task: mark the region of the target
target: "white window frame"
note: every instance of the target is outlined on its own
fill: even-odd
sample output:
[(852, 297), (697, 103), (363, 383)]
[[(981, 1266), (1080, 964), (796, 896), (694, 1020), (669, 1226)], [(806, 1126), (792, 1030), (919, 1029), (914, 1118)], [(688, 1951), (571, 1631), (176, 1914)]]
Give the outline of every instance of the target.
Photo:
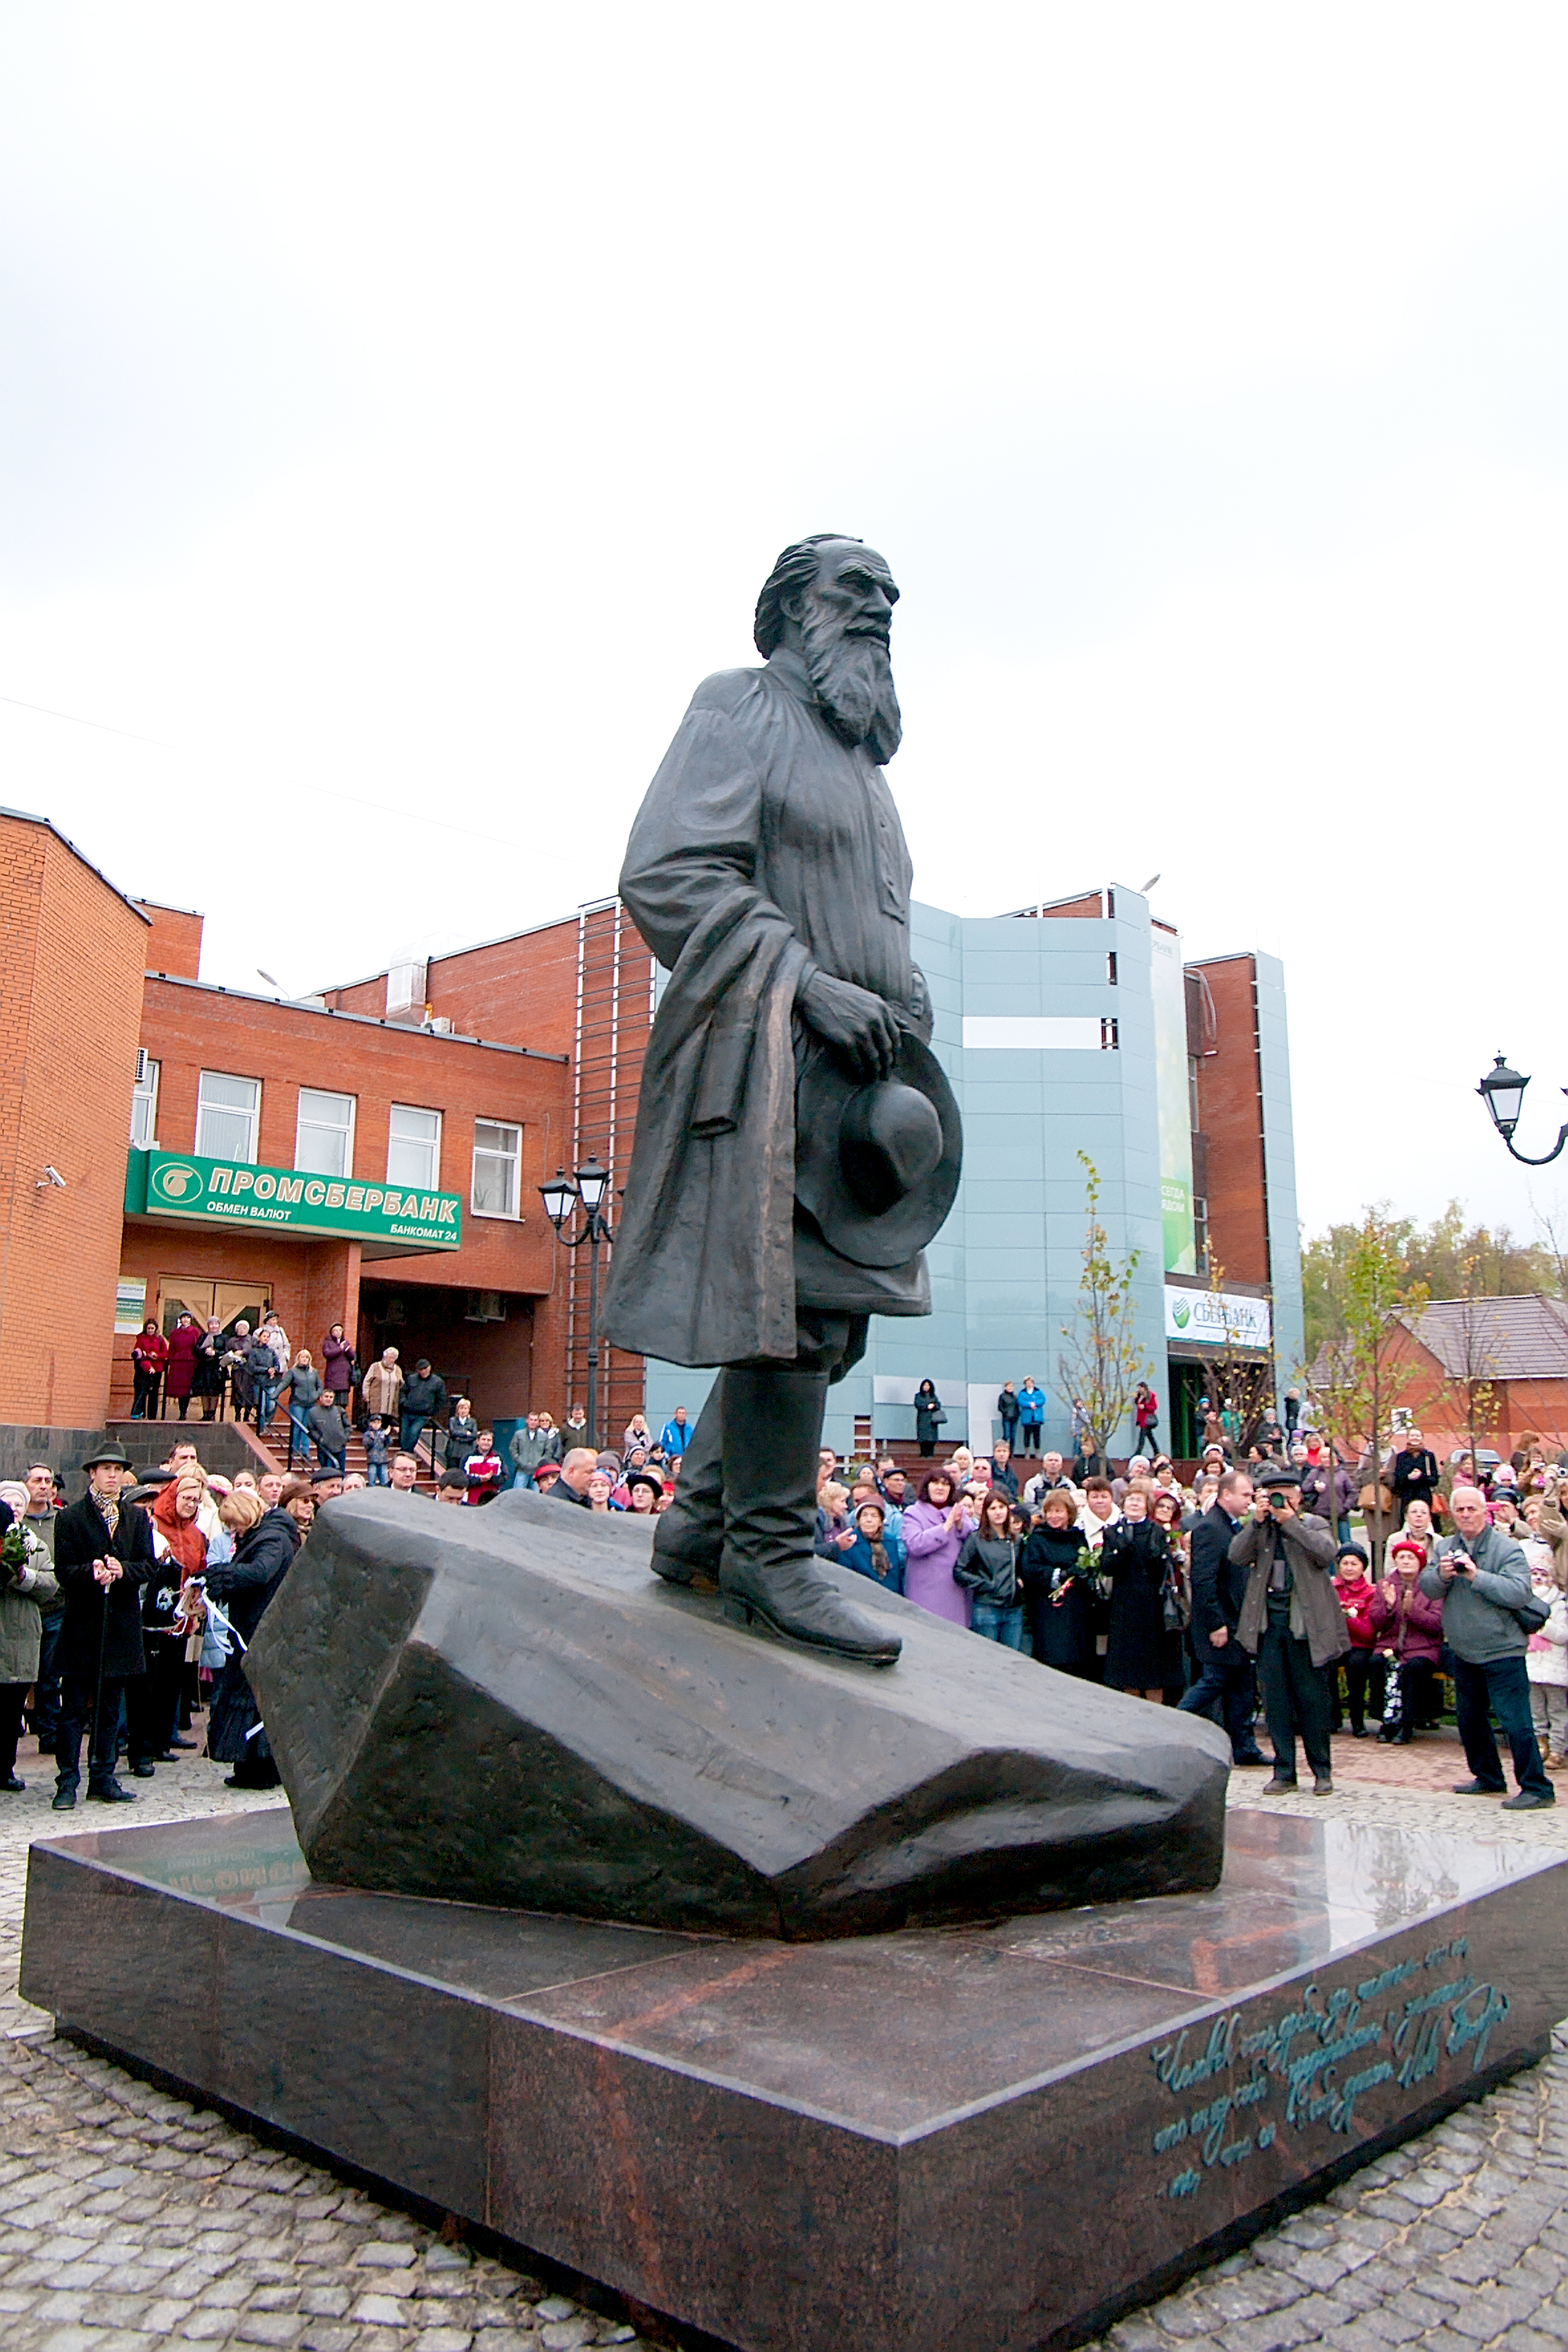
[[(199, 1074), (195, 1149), (195, 1156), (226, 1160), (252, 1164), (256, 1162), (261, 1101), (262, 1081), (241, 1074), (203, 1069)], [(238, 1153), (214, 1153), (204, 1149), (204, 1118), (208, 1108), (220, 1115), (230, 1118), (243, 1118), (247, 1115), (237, 1106), (215, 1102), (209, 1105), (205, 1098), (206, 1082), (213, 1078), (254, 1088), (254, 1099), (250, 1109), (248, 1150)]]
[[(294, 1167), (297, 1171), (306, 1168), (300, 1155), (302, 1138), (308, 1128), (312, 1132), (342, 1135), (344, 1139), (344, 1165), (329, 1170), (313, 1167), (306, 1171), (333, 1180), (352, 1178), (353, 1174), (357, 1108), (357, 1097), (333, 1090), (300, 1087), (298, 1097)], [(308, 1098), (347, 1104), (347, 1120), (343, 1126), (333, 1126), (323, 1120), (313, 1118), (307, 1121), (305, 1107)]]
[[(414, 1106), (394, 1102), (389, 1107), (389, 1133), (386, 1183), (433, 1192), (440, 1189), (440, 1168), (443, 1134), (443, 1113), (427, 1106)], [(400, 1142), (406, 1143), (416, 1139), (399, 1138), (395, 1129), (399, 1112), (408, 1112), (422, 1119), (433, 1119), (435, 1123), (430, 1174), (416, 1179), (394, 1172), (393, 1156)]]
[[(144, 1060), (144, 1078), (134, 1085), (132, 1108), (130, 1141), (133, 1149), (156, 1150), (158, 1100), (161, 1064), (148, 1055)], [(146, 1118), (139, 1121), (138, 1113), (145, 1107)], [(146, 1132), (138, 1133), (139, 1125), (143, 1126)]]
[[(515, 1222), (521, 1218), (521, 1170), (522, 1127), (521, 1122), (476, 1117), (475, 1124), (470, 1202), (471, 1213), (477, 1215)], [(510, 1205), (501, 1210), (480, 1208), (478, 1200), (478, 1174), (481, 1150), (479, 1133), (482, 1129), (510, 1136), (515, 1139), (510, 1150), (500, 1150), (490, 1147), (483, 1147), (483, 1155), (487, 1160), (506, 1161), (510, 1169)]]

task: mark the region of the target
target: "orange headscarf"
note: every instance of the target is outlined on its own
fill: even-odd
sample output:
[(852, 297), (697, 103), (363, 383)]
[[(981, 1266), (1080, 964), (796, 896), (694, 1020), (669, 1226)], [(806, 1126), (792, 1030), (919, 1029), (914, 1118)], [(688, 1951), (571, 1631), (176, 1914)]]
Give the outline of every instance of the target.
[(182, 1485), (199, 1483), (181, 1477), (165, 1485), (153, 1504), (151, 1516), (180, 1567), (181, 1585), (204, 1570), (207, 1542), (195, 1519), (181, 1519), (177, 1511), (177, 1497)]

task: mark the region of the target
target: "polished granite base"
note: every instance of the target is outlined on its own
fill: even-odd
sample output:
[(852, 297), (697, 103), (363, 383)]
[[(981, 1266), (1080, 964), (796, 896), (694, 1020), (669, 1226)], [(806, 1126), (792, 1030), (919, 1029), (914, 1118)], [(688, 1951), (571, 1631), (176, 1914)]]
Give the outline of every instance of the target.
[(113, 2053), (750, 2352), (968, 2352), (1067, 2342), (1258, 2228), (1270, 2215), (1539, 2054), (1568, 2005), (1568, 1861), (1514, 1847), (1243, 1810), (1233, 1813), (1219, 1889), (965, 1927), (811, 1944), (732, 1941), (312, 1885), (284, 1810), (58, 1840), (31, 1849), (22, 1969), (24, 1996)]

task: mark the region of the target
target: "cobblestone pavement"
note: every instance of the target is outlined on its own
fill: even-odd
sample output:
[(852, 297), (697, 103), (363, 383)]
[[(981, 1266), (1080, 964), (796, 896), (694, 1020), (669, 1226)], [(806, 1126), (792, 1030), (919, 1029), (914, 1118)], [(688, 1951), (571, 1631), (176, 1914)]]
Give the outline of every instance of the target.
[[(8, 2352), (138, 2352), (166, 2344), (263, 2345), (327, 2352), (567, 2352), (582, 2345), (643, 2342), (608, 2299), (599, 2313), (485, 2254), (445, 2242), (414, 2219), (51, 2036), (49, 2021), (15, 1993), (26, 1850), (31, 1837), (276, 1804), (278, 1798), (224, 1790), (222, 1768), (188, 1757), (143, 1785), (134, 1815), (82, 1806), (69, 1821), (49, 1812), (50, 1780), (25, 1742), (26, 1795), (0, 1800), (0, 2341)], [(1200, 2336), (1230, 2352), (1281, 2352), (1317, 2344), (1339, 2352), (1561, 2352), (1568, 2344), (1568, 2034), (1550, 2057), (1485, 2100), (1358, 2173), (1326, 2199), (1113, 2328), (1094, 2352), (1181, 2352)], [(1459, 1771), (1454, 1742), (1440, 1734), (1406, 1750), (1336, 1741), (1336, 1797), (1270, 1800), (1296, 1812), (1568, 1847), (1568, 1810), (1512, 1816), (1447, 1792)], [(1259, 1803), (1256, 1775), (1236, 1775), (1231, 1801)]]

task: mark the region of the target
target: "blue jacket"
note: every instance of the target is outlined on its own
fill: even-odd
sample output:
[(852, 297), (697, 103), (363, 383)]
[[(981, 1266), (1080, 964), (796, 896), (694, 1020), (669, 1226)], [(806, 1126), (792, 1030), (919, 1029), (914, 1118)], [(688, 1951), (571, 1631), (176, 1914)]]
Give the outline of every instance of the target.
[(885, 1528), (882, 1541), (891, 1573), (888, 1579), (879, 1578), (873, 1566), (870, 1541), (863, 1533), (857, 1532), (856, 1540), (852, 1547), (835, 1555), (838, 1563), (878, 1583), (882, 1590), (902, 1593), (904, 1585), (905, 1551), (900, 1535)]
[(693, 1426), (689, 1422), (683, 1425), (678, 1423), (672, 1419), (667, 1422), (661, 1433), (659, 1443), (666, 1455), (679, 1458), (690, 1443)]
[(1043, 1423), (1045, 1405), (1045, 1393), (1037, 1386), (1025, 1386), (1017, 1391), (1020, 1422), (1026, 1426), (1038, 1426)]

